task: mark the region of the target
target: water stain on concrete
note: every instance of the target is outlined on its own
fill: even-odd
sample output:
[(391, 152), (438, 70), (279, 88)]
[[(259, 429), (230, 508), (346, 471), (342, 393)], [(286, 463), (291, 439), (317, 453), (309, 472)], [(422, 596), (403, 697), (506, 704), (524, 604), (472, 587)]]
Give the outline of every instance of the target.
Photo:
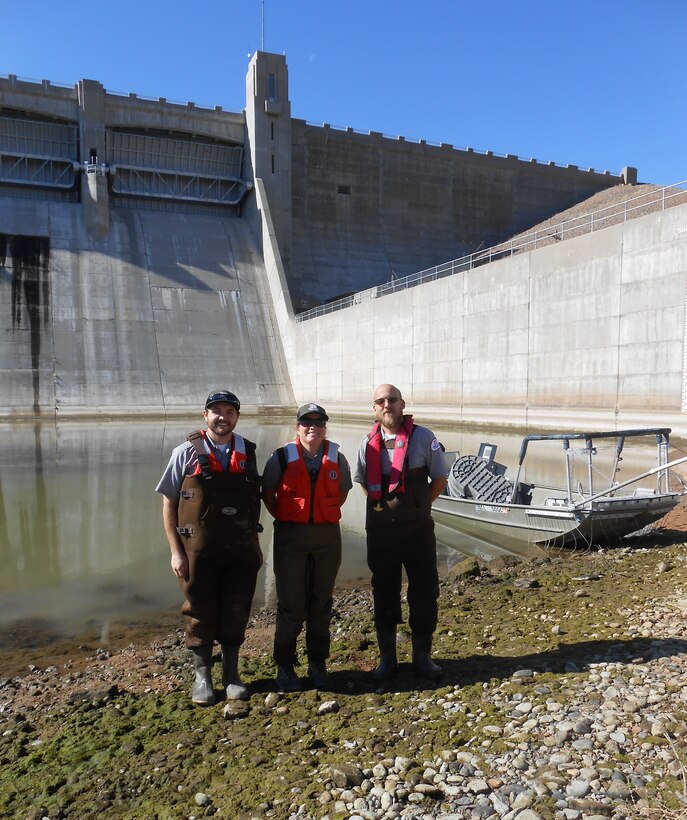
[(9, 270), (11, 277), (11, 296), (12, 330), (23, 329), (27, 323), (30, 335), (30, 350), (34, 403), (34, 411), (38, 412), (40, 404), (40, 369), (41, 331), (48, 326), (50, 307), (50, 252), (49, 239), (45, 237), (0, 234), (0, 269)]

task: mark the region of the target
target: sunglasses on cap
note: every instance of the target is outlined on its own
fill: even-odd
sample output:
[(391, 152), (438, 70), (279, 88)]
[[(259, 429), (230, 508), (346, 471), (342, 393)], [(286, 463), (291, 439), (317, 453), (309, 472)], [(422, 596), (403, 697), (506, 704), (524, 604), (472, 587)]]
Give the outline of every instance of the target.
[(305, 427), (311, 427), (322, 428), (326, 427), (326, 421), (323, 419), (311, 419), (305, 418), (303, 419), (299, 419), (298, 422), (299, 425)]
[(240, 410), (240, 402), (236, 395), (229, 391), (217, 391), (209, 394), (206, 400), (205, 405), (206, 410), (211, 404), (222, 402), (231, 404), (238, 410)]

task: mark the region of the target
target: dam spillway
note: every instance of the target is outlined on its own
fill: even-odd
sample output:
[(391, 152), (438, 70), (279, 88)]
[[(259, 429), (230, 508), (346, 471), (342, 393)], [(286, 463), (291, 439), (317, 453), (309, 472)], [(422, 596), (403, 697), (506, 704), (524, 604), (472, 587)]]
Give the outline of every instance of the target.
[[(112, 212), (109, 231), (96, 241), (83, 226), (78, 205), (26, 202), (13, 203), (13, 221), (5, 241), (4, 269), (9, 272), (0, 289), (13, 291), (13, 299), (1, 301), (3, 325), (7, 328), (3, 348), (3, 405), (10, 415), (21, 415), (31, 408), (55, 408), (58, 414), (86, 413), (183, 411), (212, 385), (232, 384), (246, 406), (281, 406), (288, 401), (268, 305), (261, 282), (261, 252), (245, 221), (233, 218), (126, 210)], [(34, 265), (21, 254), (28, 238), (42, 253), (33, 255)], [(39, 226), (48, 225), (49, 236), (34, 236)]]

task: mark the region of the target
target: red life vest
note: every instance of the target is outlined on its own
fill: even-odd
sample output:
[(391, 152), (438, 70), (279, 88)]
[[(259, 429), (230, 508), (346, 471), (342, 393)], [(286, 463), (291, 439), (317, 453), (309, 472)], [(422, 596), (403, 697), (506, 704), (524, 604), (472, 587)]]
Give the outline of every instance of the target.
[[(365, 459), (366, 463), (366, 484), (369, 498), (379, 501), (382, 497), (382, 488), (381, 451), (385, 446), (379, 422), (375, 424), (368, 436)], [(413, 427), (413, 415), (404, 415), (401, 426), (396, 434), (389, 479), (388, 492), (403, 493), (405, 489), (404, 485), (405, 467), (408, 450), (408, 444)]]
[[(216, 472), (245, 473), (247, 462), (245, 440), (238, 434), (232, 433), (232, 444), (230, 460), (227, 470), (224, 469), (214, 453), (213, 446), (208, 440), (206, 431), (199, 431), (206, 445), (206, 455), (211, 471)], [(202, 472), (201, 462), (197, 462), (192, 475), (200, 475)]]
[(287, 444), (284, 448), (287, 463), (276, 489), (276, 520), (281, 521), (299, 523), (329, 524), (338, 522), (341, 518), (340, 499), (340, 469), (338, 461), (338, 445), (325, 439), (324, 443), (325, 447), (319, 472), (314, 487), (314, 498), (312, 478), (306, 467), (302, 452), (300, 441), (296, 440)]

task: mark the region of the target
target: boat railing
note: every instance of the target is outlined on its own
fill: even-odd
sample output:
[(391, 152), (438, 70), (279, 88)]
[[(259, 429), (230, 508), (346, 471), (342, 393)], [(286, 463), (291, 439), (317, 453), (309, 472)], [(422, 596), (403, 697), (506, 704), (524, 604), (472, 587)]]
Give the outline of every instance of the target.
[[(658, 472), (658, 490), (660, 494), (663, 488), (669, 492), (669, 482), (668, 467), (683, 462), (679, 460), (668, 465), (668, 451), (671, 428), (636, 428), (627, 430), (611, 431), (567, 433), (539, 434), (525, 436), (521, 443), (516, 474), (510, 503), (515, 503), (518, 491), (523, 463), (530, 443), (536, 441), (562, 441), (565, 454), (566, 477), (568, 504), (576, 508), (602, 496), (611, 496), (619, 489)], [(620, 484), (613, 481), (619, 469), (619, 464), (626, 439), (652, 436), (656, 436), (657, 452), (657, 467)], [(607, 486), (599, 493), (594, 492), (594, 456), (598, 454), (593, 441), (615, 439), (615, 453), (611, 476)], [(587, 462), (588, 494), (579, 502), (572, 501), (574, 495), (572, 460), (573, 453), (569, 442), (585, 440), (585, 453)], [(583, 495), (582, 489), (578, 494)]]
[[(642, 479), (669, 469), (680, 464), (687, 462), (687, 456), (684, 456), (646, 471), (623, 482), (613, 485), (613, 491), (614, 491), (630, 485)], [(583, 507), (596, 500), (603, 497), (608, 497), (609, 493), (607, 489), (587, 497), (572, 505), (576, 509)]]

